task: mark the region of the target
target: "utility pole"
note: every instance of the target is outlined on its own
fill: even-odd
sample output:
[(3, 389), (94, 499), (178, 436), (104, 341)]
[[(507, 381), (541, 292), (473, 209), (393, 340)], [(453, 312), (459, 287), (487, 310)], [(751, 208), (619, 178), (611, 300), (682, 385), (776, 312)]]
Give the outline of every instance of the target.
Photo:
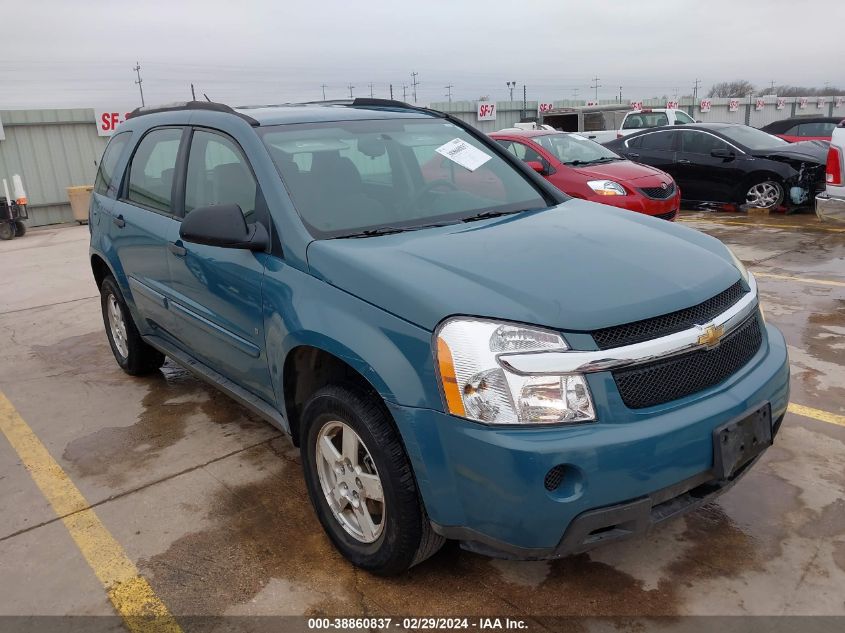
[(322, 97), (323, 101), (326, 101), (326, 91), (327, 85), (325, 84), (321, 84), (322, 93)]
[(693, 95), (694, 101), (697, 101), (698, 97), (698, 93), (699, 85), (701, 84), (701, 80), (697, 78), (696, 78), (694, 82), (694, 86)]
[(393, 86), (391, 82), (389, 85), (390, 100), (393, 100), (394, 98), (393, 90)]
[(596, 77), (592, 79), (594, 83), (589, 87), (593, 88), (595, 91), (595, 101), (598, 102), (598, 88), (602, 86), (599, 84), (600, 78)]
[(513, 92), (516, 86), (517, 86), (517, 82), (515, 81), (506, 81), (506, 84), (509, 90), (510, 94), (510, 100), (512, 103), (513, 99)]
[(143, 96), (142, 81), (143, 81), (141, 77), (140, 72), (141, 67), (138, 61), (136, 61), (136, 66), (132, 69), (136, 72), (137, 78), (135, 82), (139, 87), (140, 95), (143, 108), (145, 106), (144, 95)]
[(774, 80), (771, 80), (770, 85), (770, 92), (773, 92), (774, 90), (775, 83)]
[(619, 89), (619, 102), (621, 105), (622, 101), (622, 86), (620, 86)]
[(370, 93), (370, 97), (373, 98), (374, 98), (373, 89), (373, 83), (371, 82), (367, 85), (369, 85)]
[(527, 89), (525, 84), (523, 84), (523, 97), (522, 114), (522, 118), (525, 118), (526, 114), (527, 104)]
[(416, 78), (419, 74), (417, 72), (413, 72), (411, 73), (412, 77), (412, 81), (413, 95), (414, 103), (417, 103), (417, 87), (419, 83)]
[(353, 90), (354, 86), (350, 83), (349, 82), (348, 87), (350, 99), (354, 98), (353, 97)]
[(446, 95), (448, 99), (448, 102), (451, 103), (452, 99), (452, 93), (453, 83), (452, 85), (451, 83), (444, 87), (448, 90)]
[(403, 102), (407, 102), (407, 85), (403, 83), (402, 86)]
[(196, 99), (194, 85), (195, 84), (191, 83), (190, 86), (191, 87), (192, 101), (196, 101)]
[(573, 100), (577, 100), (579, 89), (577, 88), (573, 88), (572, 90), (573, 96)]

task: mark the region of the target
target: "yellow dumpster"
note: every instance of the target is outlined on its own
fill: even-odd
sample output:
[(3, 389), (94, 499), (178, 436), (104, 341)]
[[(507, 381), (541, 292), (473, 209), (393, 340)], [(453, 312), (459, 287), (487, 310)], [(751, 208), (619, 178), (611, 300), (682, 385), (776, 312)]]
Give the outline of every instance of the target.
[(93, 186), (89, 185), (83, 186), (73, 186), (66, 189), (67, 193), (72, 209), (74, 220), (80, 224), (87, 223), (91, 196), (93, 190)]

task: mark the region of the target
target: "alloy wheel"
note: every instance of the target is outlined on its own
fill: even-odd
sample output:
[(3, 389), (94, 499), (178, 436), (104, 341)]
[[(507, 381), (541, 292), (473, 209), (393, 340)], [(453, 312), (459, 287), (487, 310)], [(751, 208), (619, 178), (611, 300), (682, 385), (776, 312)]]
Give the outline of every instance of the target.
[(316, 443), (316, 455), (318, 478), (325, 498), (335, 518), (349, 535), (363, 543), (371, 543), (377, 540), (384, 530), (385, 520), (385, 503), (382, 483), (370, 453), (360, 436), (348, 425), (340, 421), (334, 420), (325, 423), (318, 433)]
[(746, 202), (749, 206), (759, 208), (771, 208), (780, 204), (783, 197), (783, 193), (782, 189), (778, 183), (771, 181), (766, 181), (753, 185), (748, 191), (746, 197)]
[(107, 302), (107, 312), (110, 330), (112, 338), (119, 354), (124, 358), (128, 358), (128, 334), (126, 325), (121, 307), (116, 297), (112, 294), (109, 294)]

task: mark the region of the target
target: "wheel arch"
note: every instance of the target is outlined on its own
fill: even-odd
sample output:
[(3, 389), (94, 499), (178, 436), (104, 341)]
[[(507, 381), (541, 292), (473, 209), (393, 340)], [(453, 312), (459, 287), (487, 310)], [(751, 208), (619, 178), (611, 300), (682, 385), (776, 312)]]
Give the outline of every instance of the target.
[(98, 289), (100, 288), (104, 279), (109, 275), (114, 276), (114, 274), (106, 260), (96, 252), (90, 255), (90, 262), (93, 275)]
[(757, 169), (747, 174), (740, 182), (735, 191), (735, 198), (740, 204), (744, 204), (747, 193), (750, 187), (757, 183), (767, 180), (774, 180), (781, 186), (786, 194), (786, 181), (789, 176), (777, 172), (771, 169)]
[(309, 397), (325, 386), (332, 384), (345, 384), (354, 386), (384, 403), (386, 394), (390, 393), (386, 385), (369, 371), (369, 378), (351, 363), (349, 357), (344, 358), (320, 346), (304, 343), (293, 347), (285, 357), (282, 369), (282, 389), (285, 413), (293, 443), (298, 447), (301, 436), (302, 414), (303, 408)]

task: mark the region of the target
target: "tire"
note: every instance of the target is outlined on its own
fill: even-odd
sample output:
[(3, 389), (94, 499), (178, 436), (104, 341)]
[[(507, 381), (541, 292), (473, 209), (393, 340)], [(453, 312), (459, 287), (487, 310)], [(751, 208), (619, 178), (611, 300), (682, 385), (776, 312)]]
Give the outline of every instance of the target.
[(13, 223), (5, 220), (0, 220), (0, 240), (12, 240), (15, 236), (15, 228)]
[(15, 226), (15, 237), (23, 237), (26, 233), (27, 228), (25, 224), (20, 220), (16, 220), (14, 224)]
[(126, 373), (134, 376), (145, 375), (158, 370), (164, 362), (165, 358), (163, 354), (143, 341), (138, 331), (114, 277), (108, 275), (103, 281), (100, 288), (102, 312), (106, 331), (110, 346), (117, 362)]
[(770, 209), (778, 207), (784, 200), (784, 189), (782, 183), (775, 179), (771, 178), (764, 178), (753, 182), (746, 191), (744, 200), (740, 203), (752, 207)]
[[(377, 575), (387, 576), (399, 574), (432, 556), (445, 543), (445, 539), (433, 532), (420, 498), (408, 457), (386, 409), (378, 396), (366, 394), (356, 387), (331, 385), (321, 389), (310, 398), (303, 408), (301, 454), (308, 494), (323, 528), (335, 546), (352, 564)], [(340, 469), (339, 465), (353, 453), (344, 449), (345, 439), (351, 430), (362, 447), (353, 454), (358, 467)], [(366, 521), (358, 521), (362, 509), (371, 517), (370, 529), (365, 529)], [(333, 442), (334, 452), (318, 449), (326, 440)], [(327, 490), (340, 491), (345, 482), (347, 497), (340, 497)], [(377, 499), (380, 490), (382, 501)], [(359, 506), (352, 507), (357, 499)]]

